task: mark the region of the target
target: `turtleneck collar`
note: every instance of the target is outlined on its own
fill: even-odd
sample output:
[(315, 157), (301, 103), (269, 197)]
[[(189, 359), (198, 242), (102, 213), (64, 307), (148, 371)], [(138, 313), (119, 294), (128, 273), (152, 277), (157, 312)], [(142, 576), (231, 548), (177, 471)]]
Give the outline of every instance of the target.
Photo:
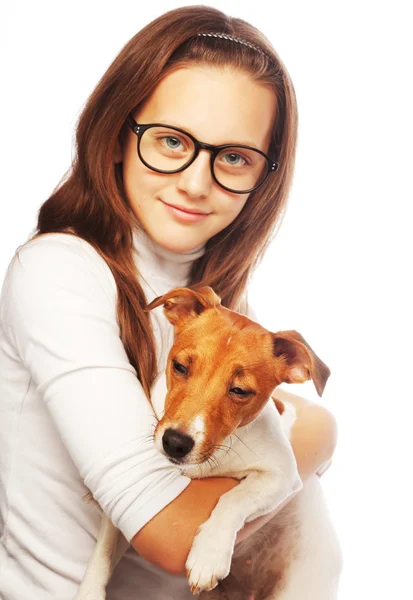
[(193, 261), (203, 255), (205, 251), (205, 243), (189, 251), (181, 253), (176, 253), (161, 246), (151, 238), (145, 231), (140, 224), (136, 223), (133, 229), (133, 236), (135, 252), (135, 259), (140, 275), (146, 280), (159, 280), (169, 285), (170, 288), (184, 286), (187, 284), (190, 271)]

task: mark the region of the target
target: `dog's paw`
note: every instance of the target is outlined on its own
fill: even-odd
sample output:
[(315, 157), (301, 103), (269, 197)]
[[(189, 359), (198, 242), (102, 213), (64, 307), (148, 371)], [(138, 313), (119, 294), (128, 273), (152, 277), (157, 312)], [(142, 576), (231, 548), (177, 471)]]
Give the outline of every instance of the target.
[(227, 545), (217, 544), (217, 540), (212, 536), (208, 535), (204, 535), (200, 532), (195, 538), (186, 562), (186, 573), (191, 591), (195, 595), (203, 591), (209, 591), (213, 589), (218, 585), (219, 581), (223, 579), (229, 574), (233, 552), (234, 542)]

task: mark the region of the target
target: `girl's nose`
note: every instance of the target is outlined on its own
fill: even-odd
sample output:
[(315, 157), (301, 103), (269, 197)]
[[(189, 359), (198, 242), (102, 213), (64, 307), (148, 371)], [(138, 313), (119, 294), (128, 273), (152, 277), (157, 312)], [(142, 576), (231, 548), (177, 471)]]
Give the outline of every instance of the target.
[(184, 170), (178, 174), (179, 176), (177, 186), (179, 190), (187, 193), (190, 197), (195, 198), (199, 197), (202, 198), (208, 196), (213, 182), (210, 164), (210, 152), (202, 149), (194, 162)]

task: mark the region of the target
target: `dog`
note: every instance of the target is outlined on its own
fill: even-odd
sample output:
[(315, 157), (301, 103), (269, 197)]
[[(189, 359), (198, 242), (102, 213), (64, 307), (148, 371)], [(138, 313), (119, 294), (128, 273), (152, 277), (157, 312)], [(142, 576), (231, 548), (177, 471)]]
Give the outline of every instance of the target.
[[(341, 565), (341, 551), (324, 499), (318, 476), (310, 477), (303, 488), (289, 439), (291, 427), (295, 419), (295, 409), (291, 404), (272, 399), (271, 395), (280, 382), (299, 383), (312, 379), (318, 394), (322, 395), (330, 371), (297, 331), (270, 332), (247, 317), (222, 306), (219, 297), (209, 286), (197, 289), (177, 288), (151, 302), (147, 310), (163, 305), (166, 317), (174, 327), (175, 338), (168, 357), (166, 376), (158, 376), (156, 398), (166, 398), (153, 407), (158, 419), (154, 434), (154, 443), (159, 451), (191, 478), (225, 476), (239, 479), (241, 483), (221, 497), (209, 518), (198, 530), (186, 562), (186, 573), (191, 591), (203, 600), (331, 600), (336, 597)], [(75, 600), (101, 600), (112, 571), (128, 544), (104, 514), (95, 550)], [(234, 547), (236, 535), (244, 524), (284, 504), (283, 508), (262, 528)]]

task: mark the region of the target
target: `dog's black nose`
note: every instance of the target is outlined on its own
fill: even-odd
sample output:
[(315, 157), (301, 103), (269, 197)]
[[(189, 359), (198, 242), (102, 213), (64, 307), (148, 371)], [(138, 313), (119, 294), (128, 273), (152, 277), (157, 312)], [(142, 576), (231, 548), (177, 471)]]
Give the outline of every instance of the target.
[(194, 445), (194, 441), (191, 437), (181, 433), (180, 432), (170, 428), (168, 428), (163, 435), (162, 441), (163, 447), (166, 453), (173, 458), (180, 459), (186, 456), (190, 452)]

